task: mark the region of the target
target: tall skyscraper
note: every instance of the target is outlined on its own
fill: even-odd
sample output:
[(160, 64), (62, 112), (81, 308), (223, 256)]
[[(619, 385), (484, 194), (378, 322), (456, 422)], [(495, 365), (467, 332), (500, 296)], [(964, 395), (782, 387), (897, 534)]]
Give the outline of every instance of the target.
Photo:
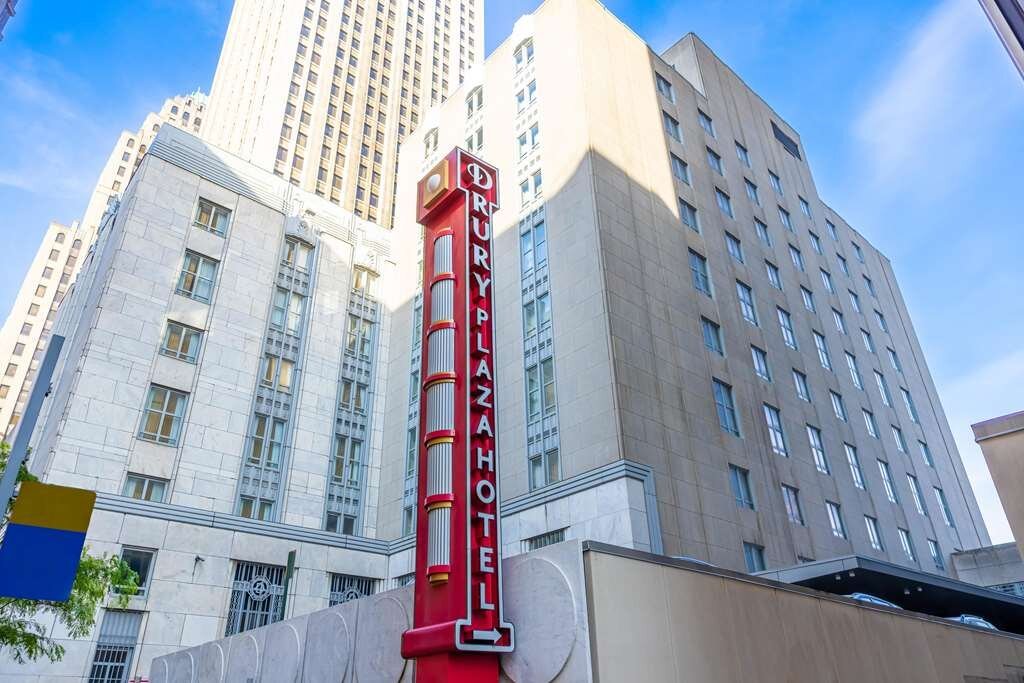
[[(416, 184), (452, 146), (463, 145), (500, 169), (502, 209), (494, 215), (495, 377), (505, 555), (571, 538), (586, 538), (752, 572), (855, 553), (949, 575), (949, 553), (989, 541), (889, 261), (818, 197), (799, 134), (692, 34), (659, 56), (595, 0), (546, 0), (484, 63), (437, 97), (402, 145), (394, 226), (356, 197), (361, 162), (370, 172), (374, 153), (360, 126), (339, 142), (343, 92), (353, 73), (352, 116), (377, 139), (364, 110), (377, 107), (383, 76), (365, 52), (391, 21), (411, 62), (422, 39), (429, 58), (444, 6), (379, 4), (373, 19), (350, 3), (314, 3), (295, 17), (278, 2), (243, 0), (236, 7), (201, 139), (168, 126), (153, 141), (120, 202), (101, 219), (99, 237), (55, 325), (68, 340), (33, 438), (32, 469), (47, 481), (96, 489), (99, 499), (87, 541), (94, 550), (120, 553), (140, 571), (143, 589), (126, 610), (107, 609), (91, 637), (72, 643), (62, 670), (88, 674), (112, 662), (123, 675), (147, 675), (152, 657), (417, 579), (412, 562), (421, 360), (421, 231), (414, 218)], [(343, 197), (318, 186), (297, 148), (337, 163), (364, 144), (370, 161), (341, 162)], [(380, 164), (383, 186), (393, 185), (395, 137), (385, 131)], [(425, 60), (406, 78), (419, 93), (437, 75)], [(285, 584), (287, 557), (296, 550), (295, 576)], [(356, 21), (363, 49), (350, 63)], [(386, 113), (387, 131), (400, 124)]]
[(459, 86), (469, 69), (483, 57), (483, 0), (241, 0), (236, 1), (213, 84), (206, 136), (212, 143), (364, 218), (388, 227), (391, 222), (398, 145), (419, 122), (424, 110), (443, 101), (449, 92)]
[(18, 0), (0, 0), (0, 40), (3, 40), (3, 31), (11, 17), (15, 16), (15, 7)]
[(66, 291), (77, 275), (82, 253), (91, 247), (104, 214), (112, 203), (117, 201), (163, 123), (170, 123), (195, 133), (200, 132), (207, 96), (199, 91), (167, 99), (159, 112), (149, 113), (137, 132), (123, 131), (102, 169), (82, 219), (69, 227), (52, 223), (43, 238), (0, 335), (0, 364), (6, 369), (0, 388), (0, 436), (8, 436), (20, 419), (59, 306)]
[(980, 3), (1018, 70), (1024, 77), (1024, 4), (1019, 0), (979, 0)]

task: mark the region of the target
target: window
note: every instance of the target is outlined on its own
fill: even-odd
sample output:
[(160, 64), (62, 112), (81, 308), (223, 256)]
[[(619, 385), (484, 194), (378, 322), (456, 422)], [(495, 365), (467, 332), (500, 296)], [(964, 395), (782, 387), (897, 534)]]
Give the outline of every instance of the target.
[(816, 308), (812, 292), (804, 287), (801, 286), (801, 294), (804, 305), (807, 310), (811, 312), (816, 312)]
[(529, 483), (532, 490), (539, 488), (558, 481), (560, 477), (559, 452), (557, 448), (552, 448), (543, 453), (536, 454), (530, 457), (529, 463), (530, 481)]
[[(362, 462), (363, 444), (361, 440), (349, 438), (344, 436), (336, 435), (332, 460), (332, 468), (331, 477), (333, 481), (349, 487), (358, 487), (362, 479)], [(354, 528), (348, 529), (343, 526), (341, 533), (354, 533)]]
[(181, 295), (207, 304), (211, 301), (217, 266), (217, 262), (194, 252), (187, 251), (177, 285), (176, 292)]
[(23, 323), (20, 333), (23, 336), (31, 334), (33, 326), (29, 323)]
[(865, 347), (868, 351), (874, 354), (876, 352), (872, 337), (870, 333), (863, 329), (861, 329), (862, 335), (862, 340)]
[(735, 142), (737, 157), (747, 168), (751, 168), (751, 162), (748, 151), (743, 145), (738, 142)]
[(892, 368), (899, 373), (903, 374), (903, 369), (900, 361), (895, 351), (891, 348), (887, 347), (887, 351), (890, 361)]
[[(137, 584), (138, 588), (134, 595), (138, 597), (144, 597), (148, 590), (155, 550), (127, 547), (123, 547), (121, 553), (121, 558), (138, 576)], [(115, 592), (125, 592), (120, 587), (114, 586)]]
[(799, 490), (783, 483), (781, 486), (782, 495), (788, 518), (793, 522), (799, 525), (804, 525), (804, 520), (799, 500)]
[(715, 151), (710, 148), (706, 148), (706, 154), (708, 163), (711, 169), (720, 175), (724, 175), (721, 157)]
[(706, 259), (694, 251), (689, 249), (689, 258), (692, 277), (693, 285), (698, 291), (710, 297), (712, 296), (710, 279), (708, 273)]
[(191, 363), (195, 363), (198, 355), (202, 333), (202, 331), (173, 321), (168, 321), (161, 349), (161, 354)]
[(844, 403), (841, 395), (835, 392), (830, 390), (830, 397), (836, 418), (847, 422), (847, 416)]
[(714, 138), (716, 135), (713, 121), (711, 117), (702, 110), (698, 109), (698, 121), (703, 130), (710, 136)]
[(825, 222), (827, 230), (830, 236), (834, 241), (838, 241), (838, 236), (836, 226), (830, 221), (826, 219)]
[(527, 401), (528, 419), (533, 420), (538, 419), (542, 413), (546, 415), (553, 414), (556, 408), (555, 395), (555, 378), (553, 368), (553, 359), (549, 357), (527, 368), (526, 372), (527, 380)]
[(683, 224), (684, 224), (696, 232), (700, 233), (700, 228), (698, 218), (697, 209), (681, 198), (679, 200), (680, 217)]
[(663, 126), (667, 135), (678, 142), (682, 142), (682, 137), (678, 121), (666, 112), (663, 111)]
[(252, 422), (249, 447), (248, 462), (254, 465), (278, 469), (281, 462), (285, 425), (285, 421), (280, 419), (272, 419), (266, 415), (256, 414)]
[(864, 256), (863, 252), (860, 246), (856, 242), (851, 242), (851, 246), (853, 247), (857, 260), (861, 263), (865, 263)]
[(716, 188), (716, 201), (722, 213), (731, 218), (735, 217), (734, 216), (730, 197), (721, 190)]
[(528, 337), (534, 334), (540, 329), (545, 329), (550, 323), (551, 318), (550, 305), (550, 295), (546, 293), (534, 300), (526, 303), (523, 308), (524, 312), (524, 336)]
[(842, 334), (846, 334), (848, 333), (844, 317), (842, 313), (836, 309), (832, 308), (833, 317), (837, 330)]
[(524, 274), (537, 267), (543, 267), (546, 263), (546, 229), (544, 221), (539, 221), (532, 228), (528, 227), (520, 234), (521, 267)]
[(284, 596), (284, 580), (285, 566), (267, 565), (240, 561), (236, 563), (225, 636), (229, 636), (276, 622), (283, 618)]
[(331, 580), (329, 602), (329, 606), (333, 606), (371, 595), (376, 594), (377, 580), (372, 578), (338, 573), (330, 573)]
[(878, 460), (878, 466), (883, 484), (888, 500), (894, 504), (898, 504), (898, 496), (896, 491), (889, 464), (882, 460)]
[(671, 102), (675, 102), (675, 98), (671, 82), (659, 74), (655, 73), (656, 86), (659, 93), (664, 97)]
[(713, 378), (713, 392), (721, 430), (739, 437), (740, 433), (737, 414), (735, 408), (732, 387), (724, 382)]
[(691, 184), (690, 174), (688, 164), (680, 158), (674, 154), (670, 154), (670, 160), (672, 172), (675, 178), (687, 184)]
[(355, 315), (350, 314), (348, 318), (348, 324), (346, 336), (346, 351), (351, 354), (356, 355), (362, 358), (369, 358), (371, 350), (372, 332), (372, 323), (368, 320)]
[(781, 456), (788, 457), (788, 451), (780, 413), (778, 409), (768, 404), (763, 404), (765, 418), (773, 451)]
[(801, 272), (805, 270), (804, 262), (801, 251), (790, 243), (789, 248), (790, 255), (794, 266)]
[(783, 339), (786, 346), (792, 349), (797, 349), (798, 346), (789, 312), (781, 308), (777, 308), (777, 315)]
[(806, 199), (798, 195), (799, 204), (802, 212), (808, 219), (812, 218), (810, 206)]
[(930, 450), (927, 444), (922, 441), (918, 441), (919, 448), (922, 458), (927, 465), (934, 468), (934, 461), (931, 454)]
[(820, 363), (822, 367), (828, 370), (832, 369), (827, 343), (825, 337), (820, 333), (816, 331), (813, 331), (813, 335)]
[(874, 517), (868, 516), (864, 517), (870, 544), (872, 548), (878, 551), (882, 551), (883, 547), (877, 521)]
[(806, 428), (809, 444), (812, 453), (816, 468), (820, 472), (827, 475), (830, 474), (830, 469), (823, 446), (821, 432), (818, 428), (808, 424)]
[(231, 211), (208, 200), (200, 198), (198, 204), (193, 224), (196, 227), (221, 236), (225, 235), (228, 227)]
[(749, 573), (761, 572), (765, 570), (764, 550), (763, 546), (752, 543), (744, 542), (743, 547), (745, 562)]
[(918, 479), (912, 474), (908, 473), (907, 476), (908, 482), (917, 512), (923, 516), (928, 516), (923, 500), (923, 494)]
[(876, 422), (873, 413), (865, 409), (862, 409), (865, 424), (868, 434), (872, 437), (878, 439), (879, 435)]
[(801, 159), (801, 157), (797, 143), (791, 137), (781, 130), (777, 124), (772, 120), (771, 125), (774, 136), (780, 143), (787, 152), (797, 159)]
[(164, 502), (167, 480), (136, 474), (128, 474), (122, 490), (122, 495), (128, 497), (155, 502)]
[(754, 370), (758, 377), (766, 381), (771, 381), (771, 375), (768, 364), (766, 352), (758, 347), (751, 345), (751, 351)]
[(60, 253), (57, 249), (52, 249), (48, 255), (48, 259), (51, 261), (57, 261), (59, 257)]
[(757, 219), (754, 219), (755, 231), (758, 237), (763, 244), (770, 247), (772, 244), (772, 240), (768, 231), (768, 226), (764, 223)]
[(13, 352), (13, 356), (22, 356), (26, 347), (24, 343), (19, 342), (14, 345)]
[(722, 339), (720, 326), (712, 321), (702, 317), (701, 322), (703, 336), (705, 347), (711, 351), (720, 355), (724, 356), (724, 347)]
[(855, 356), (854, 356), (848, 352), (844, 352), (852, 382), (856, 388), (863, 390), (862, 378), (861, 377)]
[(919, 415), (910, 392), (901, 386), (900, 390), (903, 400), (911, 418), (914, 423), (920, 423)]
[(759, 324), (752, 290), (748, 285), (736, 280), (737, 295), (743, 317), (750, 323), (756, 326)]
[(874, 285), (872, 279), (865, 275), (864, 274), (863, 279), (866, 287), (873, 298), (877, 298), (877, 293)]
[[(928, 540), (929, 551), (935, 568), (943, 572), (945, 569), (942, 553), (939, 545), (935, 540), (929, 539)], [(998, 590), (998, 587), (992, 587), (993, 589)]]
[(780, 272), (777, 266), (766, 260), (765, 263), (768, 280), (772, 286), (781, 291), (784, 288), (781, 280)]
[(810, 402), (810, 393), (806, 375), (798, 370), (793, 369), (793, 378), (797, 396), (802, 400)]
[(854, 309), (857, 313), (862, 313), (862, 309), (860, 305), (859, 297), (856, 293), (851, 290), (847, 290), (849, 295), (851, 304)]
[(270, 325), (274, 328), (296, 336), (301, 326), (304, 308), (305, 297), (298, 293), (289, 291), (283, 288), (278, 287), (275, 291), (272, 305)]
[(833, 281), (831, 276), (829, 272), (823, 269), (820, 269), (820, 275), (823, 283), (827, 291), (832, 294), (835, 294), (835, 289)]
[(780, 177), (773, 172), (769, 170), (770, 182), (772, 187), (775, 193), (780, 196), (784, 195), (783, 189)]
[(88, 678), (89, 683), (120, 683), (128, 680), (143, 614), (142, 612), (134, 612), (109, 609), (104, 611)]
[(903, 528), (898, 528), (898, 534), (900, 538), (902, 548), (907, 558), (911, 561), (916, 563), (917, 561), (916, 555), (911, 537), (909, 531)]
[(534, 56), (534, 48), (532, 40), (527, 40), (515, 49), (514, 58), (516, 73), (527, 65), (533, 62)]
[(893, 424), (891, 427), (895, 443), (899, 452), (906, 454), (908, 453), (908, 448), (901, 429)]
[(16, 375), (18, 369), (18, 365), (13, 363), (9, 363), (5, 371), (5, 376), (12, 377)]
[(779, 205), (778, 211), (781, 222), (786, 229), (791, 232), (794, 232), (794, 228), (792, 222), (790, 214), (787, 210), (780, 206)]
[(847, 260), (841, 255), (837, 253), (836, 256), (841, 270), (845, 276), (849, 277), (850, 273), (849, 266)]
[(847, 534), (842, 517), (840, 504), (829, 501), (825, 502), (833, 535), (839, 538), (847, 539)]
[(356, 530), (357, 518), (355, 515), (345, 514), (334, 512), (327, 512), (324, 526), (325, 530), (333, 533), (347, 535), (354, 535)]
[(866, 485), (859, 459), (858, 453), (856, 448), (850, 444), (844, 442), (844, 449), (853, 482), (858, 489), (866, 490)]
[(282, 259), (282, 263), (286, 265), (302, 271), (308, 271), (310, 258), (313, 250), (312, 247), (303, 242), (291, 239), (286, 239), (284, 247), (284, 253)]
[(760, 200), (757, 186), (748, 179), (745, 179), (745, 186), (747, 195), (751, 202), (752, 202), (756, 205), (760, 206)]
[(880, 329), (885, 332), (889, 332), (886, 320), (883, 314), (877, 310), (875, 310), (874, 313), (878, 324)]
[(293, 361), (271, 354), (264, 354), (263, 373), (260, 381), (263, 386), (282, 391), (289, 392), (291, 388), (294, 365)]
[(729, 232), (725, 232), (725, 238), (728, 252), (733, 259), (739, 263), (744, 263), (744, 258), (742, 244), (740, 240), (736, 236)]
[(879, 371), (873, 371), (880, 396), (884, 405), (888, 407), (892, 407), (892, 398), (885, 378)]
[(955, 529), (956, 525), (946, 497), (942, 488), (938, 487), (933, 487), (935, 496), (939, 506), (945, 524), (949, 527)]
[(822, 255), (823, 251), (820, 239), (817, 234), (812, 231), (808, 231), (808, 235), (812, 243), (812, 247), (817, 254)]
[(743, 508), (754, 510), (755, 506), (751, 491), (749, 476), (749, 471), (743, 468), (729, 464), (730, 485), (737, 505)]
[(3, 384), (5, 385), (0, 385), (0, 399), (5, 398), (9, 395), (10, 389), (10, 385)]
[(143, 415), (139, 433), (140, 438), (162, 444), (173, 446), (177, 444), (180, 434), (181, 426), (187, 402), (188, 394), (165, 387), (151, 384)]
[(524, 540), (523, 547), (525, 552), (529, 552), (535, 550), (564, 541), (566, 529), (563, 528), (538, 535)]

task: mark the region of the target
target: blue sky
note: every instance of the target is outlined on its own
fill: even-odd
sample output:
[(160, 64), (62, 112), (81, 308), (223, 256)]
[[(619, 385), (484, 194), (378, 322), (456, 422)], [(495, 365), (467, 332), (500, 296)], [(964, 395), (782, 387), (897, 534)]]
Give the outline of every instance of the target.
[[(829, 2), (804, 0), (610, 0), (605, 4), (659, 51), (690, 30), (696, 32), (800, 133), (822, 197), (891, 258), (994, 541), (1009, 540), (1009, 531), (969, 426), (972, 422), (1024, 408), (1024, 228), (1019, 199), (1024, 150), (1024, 86), (975, 0)], [(169, 95), (209, 87), (230, 11), (230, 0), (152, 0), (92, 3), (21, 0), (0, 49), (0, 224), (6, 263), (0, 271), (0, 310), (7, 311), (40, 237), (50, 220), (68, 222), (80, 216), (96, 178), (120, 130), (135, 127)], [(508, 34), (516, 17), (537, 7), (539, 0), (490, 0), (486, 12), (488, 52)]]

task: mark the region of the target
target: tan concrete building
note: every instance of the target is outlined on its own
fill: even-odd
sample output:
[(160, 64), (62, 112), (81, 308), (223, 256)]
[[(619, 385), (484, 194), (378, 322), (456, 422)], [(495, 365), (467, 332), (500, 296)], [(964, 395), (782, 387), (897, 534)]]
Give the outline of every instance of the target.
[(980, 445), (1013, 534), (1022, 555), (1024, 555), (1024, 480), (1024, 412), (1017, 412), (988, 420), (972, 425), (976, 442)]
[(100, 174), (82, 219), (69, 227), (52, 222), (43, 238), (0, 335), (0, 364), (6, 369), (0, 388), (0, 437), (10, 435), (17, 424), (27, 399), (59, 306), (65, 293), (78, 274), (81, 256), (92, 247), (105, 212), (120, 196), (163, 123), (169, 123), (194, 133), (199, 133), (206, 104), (206, 95), (196, 92), (167, 99), (159, 112), (150, 112), (136, 132), (122, 131)]
[(206, 137), (217, 146), (384, 227), (391, 225), (398, 144), (418, 125), (424, 109), (444, 100), (449, 92), (459, 86), (469, 68), (483, 57), (483, 0), (394, 0), (363, 2), (332, 0), (240, 0), (236, 1), (214, 80)]
[[(415, 184), (453, 145), (467, 147), (501, 170), (501, 208), (495, 217), (498, 419), (504, 496), (566, 496), (565, 509), (595, 505), (604, 518), (584, 524), (557, 506), (521, 515), (510, 515), (502, 536), (510, 551), (536, 537), (612, 538), (617, 543), (749, 571), (854, 553), (946, 573), (950, 552), (987, 544), (989, 539), (889, 261), (818, 196), (799, 134), (696, 36), (688, 35), (660, 56), (594, 0), (549, 0), (517, 22), (513, 32), (442, 106), (430, 112), (401, 149), (399, 196), (413, 197)], [(419, 350), (396, 341), (413, 338), (419, 284), (411, 279), (389, 307), (395, 310), (384, 451), (401, 453), (416, 422), (407, 395)], [(572, 483), (616, 464), (649, 468), (652, 487), (602, 493), (596, 500), (573, 499)], [(380, 528), (390, 536), (404, 532), (397, 500), (411, 506), (410, 468), (396, 457), (384, 463)], [(399, 273), (417, 269), (419, 237), (411, 202), (402, 202), (396, 224)]]

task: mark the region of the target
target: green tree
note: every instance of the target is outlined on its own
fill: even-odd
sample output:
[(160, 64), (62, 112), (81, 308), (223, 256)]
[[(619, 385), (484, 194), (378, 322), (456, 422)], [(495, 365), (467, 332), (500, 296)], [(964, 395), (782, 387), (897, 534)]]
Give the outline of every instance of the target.
[[(137, 590), (139, 576), (119, 557), (105, 555), (101, 557), (90, 555), (86, 546), (83, 551), (69, 598), (62, 602), (45, 601), (0, 597), (0, 652), (4, 652), (19, 664), (45, 657), (51, 661), (58, 661), (64, 656), (65, 648), (47, 635), (48, 631), (42, 622), (53, 618), (64, 627), (72, 639), (87, 636), (94, 626), (98, 609), (114, 587), (118, 588), (111, 603), (116, 607), (125, 607)], [(5, 469), (10, 451), (9, 444), (0, 441), (0, 473)], [(36, 480), (23, 463), (18, 478), (19, 482)], [(5, 521), (10, 511), (4, 514)]]

